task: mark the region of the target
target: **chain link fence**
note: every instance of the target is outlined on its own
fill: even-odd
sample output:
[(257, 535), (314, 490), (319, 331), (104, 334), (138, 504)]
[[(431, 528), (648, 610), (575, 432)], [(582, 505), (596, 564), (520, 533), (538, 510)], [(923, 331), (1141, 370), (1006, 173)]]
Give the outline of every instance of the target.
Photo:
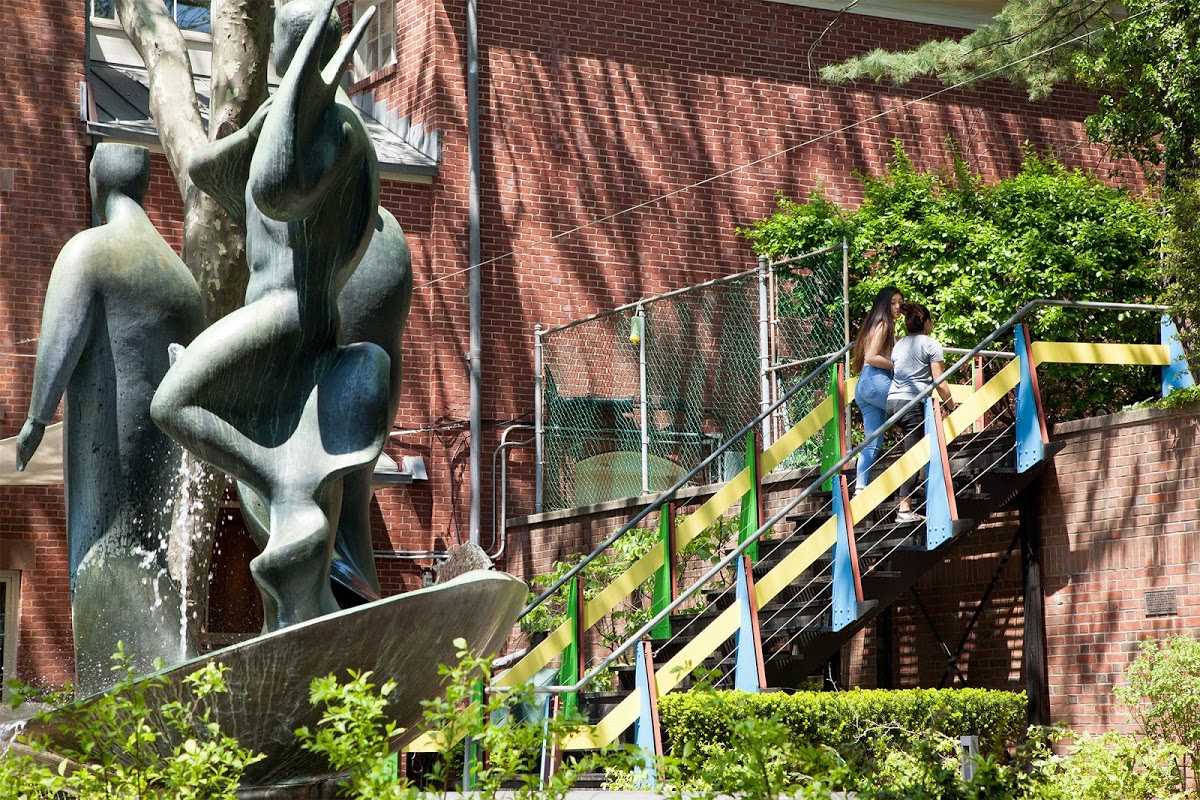
[[(535, 335), (540, 366), (538, 510), (545, 511), (588, 505), (667, 489), (755, 417), (762, 408), (764, 380), (771, 397), (808, 372), (804, 365), (844, 344), (844, 249), (840, 246), (645, 300)], [(746, 445), (741, 441), (694, 479), (697, 484), (723, 481), (741, 470)], [(771, 429), (785, 428), (825, 396), (821, 389), (792, 401)]]

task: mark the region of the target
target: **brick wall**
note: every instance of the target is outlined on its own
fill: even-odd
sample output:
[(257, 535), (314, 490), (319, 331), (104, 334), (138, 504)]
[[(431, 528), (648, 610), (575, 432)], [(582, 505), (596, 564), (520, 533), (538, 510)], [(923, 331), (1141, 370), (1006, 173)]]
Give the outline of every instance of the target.
[[(62, 245), (76, 232), (88, 226), (90, 210), (86, 191), (87, 143), (79, 116), (79, 83), (83, 78), (83, 17), (61, 11), (57, 4), (19, 0), (0, 6), (0, 27), (8, 44), (0, 54), (0, 222), (0, 438), (16, 435), (26, 415), (44, 290), (53, 261)], [(11, 544), (33, 543), (33, 566), (22, 571), (18, 676), (60, 683), (72, 673), (71, 620), (66, 598), (67, 566), (61, 493), (57, 488), (0, 488), (0, 541)]]
[[(1024, 143), (1053, 148), (1067, 165), (1109, 169), (1098, 148), (1086, 143), (1081, 121), (1094, 104), (1085, 91), (1064, 89), (1049, 102), (1032, 104), (1001, 82), (921, 100), (941, 85), (922, 80), (900, 89), (870, 85), (826, 87), (812, 70), (873, 46), (901, 47), (952, 31), (847, 14), (831, 27), (832, 13), (777, 3), (716, 0), (694, 4), (522, 0), (480, 4), (484, 345), (484, 545), (490, 544), (490, 458), (504, 426), (532, 412), (532, 327), (556, 325), (596, 311), (748, 267), (753, 257), (734, 230), (770, 212), (776, 189), (795, 197), (819, 187), (839, 203), (859, 200), (853, 170), (878, 174), (888, 163), (892, 138), (902, 140), (919, 167), (943, 163), (945, 137), (953, 135), (974, 167), (993, 177), (1016, 170)], [(417, 287), (405, 353), (405, 385), (389, 455), (423, 455), (431, 477), (427, 483), (385, 490), (377, 497), (378, 545), (383, 549), (434, 551), (468, 538), (468, 417), (467, 200), (466, 96), (463, 63), (464, 10), (460, 4), (398, 0), (398, 64), (354, 86), (443, 135), (442, 164), (433, 186), (386, 181), (381, 196), (410, 236)], [(26, 1), (4, 6), (5, 31), (14, 43), (0, 65), (0, 133), (6, 146), (0, 157), (0, 303), (3, 433), (15, 434), (27, 402), (33, 344), (50, 264), (65, 240), (89, 223), (86, 184), (87, 143), (76, 109), (84, 49), (82, 17)], [(34, 538), (47, 549), (46, 573), (23, 576), (24, 584), (42, 586), (63, 564), (59, 491), (5, 492), (0, 535)], [(179, 203), (161, 157), (156, 157), (149, 208), (168, 241), (178, 244)], [(532, 451), (516, 450), (510, 467), (512, 514), (532, 511)], [(21, 609), (27, 629), (61, 631), (67, 595), (59, 582), (44, 604)], [(394, 560), (380, 566), (387, 592), (419, 585), (423, 560)], [(22, 670), (28, 675), (62, 673), (48, 646), (34, 645), (22, 636)], [(44, 509), (35, 521), (18, 504)], [(604, 218), (645, 202), (637, 211)]]

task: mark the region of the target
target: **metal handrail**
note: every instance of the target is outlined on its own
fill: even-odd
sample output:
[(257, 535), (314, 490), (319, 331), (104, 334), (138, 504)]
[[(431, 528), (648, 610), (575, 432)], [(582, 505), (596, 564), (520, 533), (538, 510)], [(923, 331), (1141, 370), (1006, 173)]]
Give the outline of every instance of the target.
[(794, 396), (799, 391), (824, 375), (826, 370), (840, 359), (853, 345), (852, 341), (836, 352), (828, 356), (822, 364), (812, 371), (737, 432), (726, 439), (726, 441), (637, 514), (628, 522), (599, 545), (582, 560), (557, 580), (523, 610), (519, 619), (524, 618), (570, 580), (581, 570), (639, 523), (669, 500), (674, 498), (675, 494), (719, 456), (723, 454)]
[(764, 534), (802, 502), (812, 495), (825, 481), (840, 473), (844, 466), (859, 455), (868, 444), (881, 436), (910, 410), (929, 396), (952, 375), (956, 373), (1035, 308), (1044, 307), (1091, 308), (1100, 310), (1167, 311), (1168, 307), (1159, 305), (1089, 302), (1045, 299), (1031, 301), (1022, 307), (1010, 318), (945, 371), (942, 376), (883, 423), (877, 431), (857, 445), (750, 535), (698, 580), (636, 631), (574, 684), (535, 687), (535, 693), (563, 694), (580, 691), (599, 674), (702, 588), (707, 582), (727, 568)]

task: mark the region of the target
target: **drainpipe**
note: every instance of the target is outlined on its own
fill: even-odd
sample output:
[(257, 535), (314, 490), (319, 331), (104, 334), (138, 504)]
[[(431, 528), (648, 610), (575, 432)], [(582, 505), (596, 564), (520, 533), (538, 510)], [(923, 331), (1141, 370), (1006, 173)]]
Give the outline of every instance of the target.
[(477, 24), (477, 0), (467, 0), (466, 16), (468, 131), (469, 173), (469, 344), (470, 402), (469, 413), (470, 435), (470, 513), (469, 522), (470, 542), (480, 545), (481, 521), (482, 409), (482, 363), (481, 272), (480, 189), (479, 118)]

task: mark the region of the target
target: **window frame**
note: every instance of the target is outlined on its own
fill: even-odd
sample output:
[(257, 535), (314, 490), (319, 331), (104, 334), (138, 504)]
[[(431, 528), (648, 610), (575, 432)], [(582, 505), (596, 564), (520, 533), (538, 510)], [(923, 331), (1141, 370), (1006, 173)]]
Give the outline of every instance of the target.
[[(111, 17), (96, 15), (95, 11), (96, 3), (104, 0), (89, 0), (88, 8), (89, 22), (94, 26), (118, 30), (122, 30), (114, 2)], [(211, 41), (211, 25), (219, 0), (211, 0), (209, 12), (208, 30), (180, 27), (181, 34), (187, 39), (193, 38), (207, 41)], [(179, 20), (177, 12), (180, 0), (164, 0), (164, 4), (170, 8), (171, 14), (178, 26)], [(186, 0), (182, 0), (186, 5)]]
[(2, 633), (3, 641), (0, 645), (2, 656), (0, 663), (0, 698), (7, 699), (11, 690), (7, 688), (7, 683), (16, 678), (17, 650), (19, 640), (20, 616), (20, 571), (0, 569), (0, 584), (4, 584), (5, 588), (3, 595), (4, 605), (3, 609), (4, 625)]
[(397, 46), (395, 0), (354, 0), (352, 7), (353, 25), (358, 21), (369, 7), (375, 7), (377, 10), (354, 54), (353, 62), (352, 77), (355, 82), (367, 79), (374, 74), (395, 64), (397, 59)]

